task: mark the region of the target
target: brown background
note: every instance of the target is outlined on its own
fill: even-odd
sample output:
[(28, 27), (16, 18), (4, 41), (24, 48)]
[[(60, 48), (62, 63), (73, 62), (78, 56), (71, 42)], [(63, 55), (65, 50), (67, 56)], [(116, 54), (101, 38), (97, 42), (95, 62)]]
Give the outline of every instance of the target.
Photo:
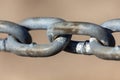
[[(47, 58), (28, 58), (17, 56), (11, 53), (0, 52), (0, 80), (120, 80), (120, 61), (108, 61), (100, 59), (94, 56), (90, 56), (78, 55), (62, 52), (55, 56)], [(63, 18), (70, 21), (84, 21), (91, 22), (99, 24), (107, 20), (115, 18), (120, 18), (120, 0), (0, 0), (0, 19), (3, 20), (8, 20), (16, 22), (18, 22), (26, 18), (33, 17), (58, 17)], [(46, 35), (46, 31), (33, 31), (31, 32), (32, 36), (37, 43), (46, 43), (50, 42), (47, 39)], [(73, 36), (74, 41), (75, 40), (88, 39), (88, 37), (81, 36), (83, 37), (78, 36)], [(119, 40), (118, 42), (120, 36), (116, 33), (117, 44), (119, 44)]]

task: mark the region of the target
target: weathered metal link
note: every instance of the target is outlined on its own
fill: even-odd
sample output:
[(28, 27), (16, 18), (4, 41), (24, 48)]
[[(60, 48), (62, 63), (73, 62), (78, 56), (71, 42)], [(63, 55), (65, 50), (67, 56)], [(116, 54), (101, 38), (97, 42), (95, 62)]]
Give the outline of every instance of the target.
[(7, 40), (6, 41), (6, 51), (15, 53), (16, 54), (21, 56), (30, 57), (47, 57), (52, 56), (58, 53), (66, 47), (69, 42), (70, 38), (66, 37), (68, 38), (64, 37), (59, 37), (55, 39), (52, 43), (48, 44), (38, 44), (34, 43), (28, 44), (22, 44), (15, 40), (13, 37), (9, 36)]
[[(15, 54), (28, 57), (46, 57), (54, 55), (61, 51), (66, 47), (70, 40), (71, 39), (71, 35), (62, 35), (64, 36), (60, 36), (53, 41), (52, 43), (48, 44), (38, 44), (34, 43), (28, 44), (23, 44), (15, 40), (14, 37), (9, 36), (11, 37), (7, 37), (9, 38), (6, 40), (6, 51), (15, 53)], [(21, 22), (21, 23), (19, 24), (24, 26), (30, 30), (46, 29), (48, 28), (54, 24), (59, 23), (57, 22), (62, 22), (66, 21), (58, 18), (30, 18), (28, 19), (27, 19)]]
[[(51, 41), (55, 39), (57, 37), (55, 36), (69, 34), (86, 35), (91, 36), (96, 38), (99, 42), (106, 46), (114, 46), (115, 44), (114, 38), (113, 38), (112, 34), (106, 31), (105, 29), (98, 25), (92, 23), (84, 22), (64, 22), (60, 23), (54, 24), (54, 26), (53, 26), (48, 29), (48, 34), (50, 42)], [(93, 54), (89, 52), (89, 48), (87, 45), (87, 47), (85, 46), (88, 41), (71, 41), (68, 45), (64, 50), (65, 51), (78, 54)]]
[(32, 42), (31, 36), (30, 35), (27, 30), (28, 29), (24, 29), (26, 28), (22, 26), (12, 22), (8, 21), (4, 21), (0, 20), (0, 33), (6, 33), (13, 36), (15, 38), (22, 43), (27, 43), (28, 44)]
[(60, 23), (55, 24), (51, 27), (49, 27), (48, 32), (48, 36), (50, 36), (50, 41), (54, 40), (56, 37), (56, 36), (61, 35), (72, 34), (83, 35), (87, 35), (93, 37), (94, 37), (104, 45), (107, 46), (114, 46), (115, 45), (114, 36), (113, 38), (112, 34), (108, 33), (105, 29), (100, 26), (96, 24), (85, 22), (62, 22)]
[[(102, 45), (95, 39), (91, 39), (90, 41), (90, 45), (92, 53), (98, 57), (100, 58), (112, 60), (120, 60), (120, 47), (118, 46), (114, 47), (110, 47), (106, 46), (108, 47)], [(120, 32), (120, 19), (113, 19), (108, 21), (107, 21), (102, 24), (103, 27), (107, 29), (108, 29), (108, 31), (112, 33), (115, 32)]]
[[(71, 53), (77, 54), (94, 55), (100, 58), (110, 60), (120, 60), (120, 47), (118, 46), (115, 47), (115, 40), (113, 36), (112, 35), (113, 32), (120, 32), (120, 19), (115, 19), (107, 21), (100, 25), (94, 24), (95, 23), (83, 22), (77, 22), (67, 21), (63, 19), (50, 17), (45, 17), (39, 18), (39, 17), (37, 18), (29, 18), (22, 21), (18, 24), (8, 21), (4, 21), (0, 20), (0, 33), (5, 33), (9, 34), (7, 38), (5, 39), (0, 39), (0, 51), (4, 51), (11, 52), (17, 55), (29, 57), (47, 57), (52, 56), (58, 53), (63, 50)], [(50, 43), (51, 44), (37, 44), (32, 42), (31, 36), (29, 33), (30, 30), (47, 30), (47, 35), (49, 39)], [(92, 37), (88, 40), (84, 41), (75, 41), (71, 40), (72, 35), (86, 35)]]

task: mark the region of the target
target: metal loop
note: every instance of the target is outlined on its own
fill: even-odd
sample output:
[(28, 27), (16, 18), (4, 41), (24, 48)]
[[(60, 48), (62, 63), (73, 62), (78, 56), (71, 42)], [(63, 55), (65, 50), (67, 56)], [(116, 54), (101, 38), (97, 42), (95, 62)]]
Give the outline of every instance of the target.
[[(74, 34), (81, 35), (86, 35), (94, 37), (104, 45), (109, 46), (114, 46), (115, 44), (114, 38), (113, 38), (112, 34), (108, 33), (105, 29), (98, 25), (92, 23), (84, 22), (64, 22), (60, 23), (54, 24), (55, 25), (49, 28), (47, 33), (49, 37), (50, 42), (51, 41), (55, 39), (58, 35)], [(82, 50), (85, 48), (81, 48), (79, 47), (84, 46), (85, 42), (81, 42), (71, 41), (68, 45), (64, 50), (68, 52), (77, 53), (82, 53), (80, 52), (88, 54), (85, 52), (87, 51)]]
[[(8, 38), (4, 39), (0, 39), (0, 51), (4, 50), (2, 51), (12, 52), (16, 54), (21, 56), (32, 57), (45, 57), (52, 56), (58, 53), (63, 50), (72, 53), (79, 54), (94, 55), (98, 57), (103, 59), (114, 60), (120, 60), (120, 47), (118, 46), (114, 47), (115, 45), (115, 41), (113, 36), (112, 35), (113, 32), (120, 32), (120, 19), (115, 19), (107, 21), (100, 25), (95, 24), (86, 22), (71, 22), (63, 20), (64, 19), (49, 17), (43, 17), (41, 18), (31, 18), (24, 20), (19, 24), (13, 23), (14, 22), (4, 21), (0, 20), (0, 33), (5, 33), (9, 34)], [(48, 44), (41, 44), (31, 43), (32, 41), (30, 34), (29, 35), (28, 31), (33, 30), (47, 30), (47, 34), (50, 42), (52, 43)], [(87, 35), (91, 37), (90, 40), (82, 41), (75, 41), (71, 40), (71, 38), (73, 34), (78, 35)]]
[(71, 34), (83, 35), (87, 35), (93, 37), (94, 37), (104, 45), (109, 46), (113, 46), (116, 44), (110, 42), (113, 41), (114, 43), (114, 36), (113, 38), (112, 34), (109, 33), (104, 29), (100, 26), (92, 23), (84, 22), (62, 22), (60, 23), (55, 24), (51, 27), (49, 27), (48, 32), (49, 37), (50, 36), (52, 36), (48, 39), (52, 41), (53, 40), (57, 37), (56, 36), (60, 35)]
[(30, 35), (27, 30), (26, 28), (25, 30), (25, 27), (9, 21), (4, 21), (0, 20), (0, 33), (6, 33), (14, 37), (16, 37), (14, 38), (23, 43), (24, 43), (28, 44), (32, 42), (31, 36)]
[[(90, 39), (90, 46), (91, 50), (93, 53), (95, 55), (100, 58), (112, 60), (120, 60), (120, 47), (119, 46), (113, 47), (108, 47), (107, 45), (107, 47), (100, 44), (97, 40), (93, 39)], [(113, 33), (114, 32), (120, 32), (120, 19), (114, 19), (107, 21), (102, 24), (103, 27), (109, 30), (109, 32)]]
[(11, 36), (10, 35), (6, 41), (6, 51), (15, 53), (16, 54), (21, 56), (32, 57), (47, 57), (52, 56), (56, 54), (62, 50), (65, 48), (63, 47), (66, 47), (70, 40), (70, 38), (69, 37), (65, 38), (67, 37), (59, 37), (55, 39), (52, 43), (48, 44), (38, 44), (34, 43), (28, 44), (22, 44), (17, 41)]
[[(18, 42), (11, 36), (10, 35), (6, 41), (6, 51), (15, 53), (16, 54), (21, 56), (32, 57), (46, 57), (54, 55), (61, 51), (66, 47), (69, 42), (71, 38), (71, 36), (70, 35), (66, 35), (64, 36), (60, 36), (55, 39), (52, 43), (48, 44), (38, 44), (34, 43), (28, 44), (22, 44)], [(24, 21), (22, 21), (21, 25), (22, 25), (29, 29), (30, 30), (42, 29), (46, 29), (50, 27), (51, 26), (53, 26), (53, 24), (57, 24), (55, 23), (66, 21), (58, 18), (30, 18), (32, 19), (28, 19)]]

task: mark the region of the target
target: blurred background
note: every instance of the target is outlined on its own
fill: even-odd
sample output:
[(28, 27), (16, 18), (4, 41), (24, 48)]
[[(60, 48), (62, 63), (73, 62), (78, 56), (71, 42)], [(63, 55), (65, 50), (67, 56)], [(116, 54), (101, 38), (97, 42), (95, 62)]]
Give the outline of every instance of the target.
[[(17, 56), (11, 53), (4, 52), (0, 52), (0, 80), (120, 80), (120, 61), (108, 61), (100, 59), (94, 56), (78, 55), (73, 54), (62, 51), (58, 54), (54, 56), (46, 58), (29, 58)], [(22, 20), (31, 17), (57, 17), (62, 18), (66, 20), (73, 21), (79, 21), (92, 22), (97, 24), (101, 24), (103, 22), (107, 20), (116, 18), (120, 18), (120, 0), (0, 0), (0, 19), (3, 20), (7, 20), (12, 21), (18, 23)], [(39, 31), (32, 31), (30, 32), (33, 38), (33, 41), (38, 43), (40, 44), (49, 43), (49, 42), (46, 35), (46, 31), (42, 31), (38, 30)], [(89, 37), (81, 36), (76, 36), (74, 35), (72, 39), (75, 40), (84, 40), (89, 39)], [(120, 44), (119, 37), (119, 33), (115, 33), (114, 35), (118, 46), (119, 42)]]

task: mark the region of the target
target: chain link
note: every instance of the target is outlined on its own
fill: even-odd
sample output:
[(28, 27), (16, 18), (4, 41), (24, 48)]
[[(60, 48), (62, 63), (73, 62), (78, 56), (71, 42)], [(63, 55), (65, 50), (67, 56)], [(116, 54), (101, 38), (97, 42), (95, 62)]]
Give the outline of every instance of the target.
[[(5, 39), (0, 39), (0, 51), (4, 51), (11, 52), (18, 55), (22, 56), (31, 57), (47, 57), (52, 56), (62, 51), (65, 51), (71, 53), (77, 54), (94, 55), (102, 59), (111, 60), (120, 60), (120, 48), (119, 46), (115, 46), (115, 40), (112, 34), (114, 32), (119, 32), (120, 30), (120, 19), (115, 19), (107, 21), (100, 25), (94, 24), (95, 23), (83, 22), (77, 22), (67, 21), (63, 19), (50, 17), (43, 17), (41, 18), (29, 18), (22, 21), (18, 24), (8, 21), (4, 21), (0, 20), (0, 32), (9, 34), (7, 38)], [(47, 30), (47, 35), (50, 42), (50, 44), (41, 44), (33, 43), (32, 40), (31, 36), (29, 33), (30, 30)], [(90, 36), (90, 39), (85, 41), (75, 41), (71, 40), (72, 35), (85, 35)]]

